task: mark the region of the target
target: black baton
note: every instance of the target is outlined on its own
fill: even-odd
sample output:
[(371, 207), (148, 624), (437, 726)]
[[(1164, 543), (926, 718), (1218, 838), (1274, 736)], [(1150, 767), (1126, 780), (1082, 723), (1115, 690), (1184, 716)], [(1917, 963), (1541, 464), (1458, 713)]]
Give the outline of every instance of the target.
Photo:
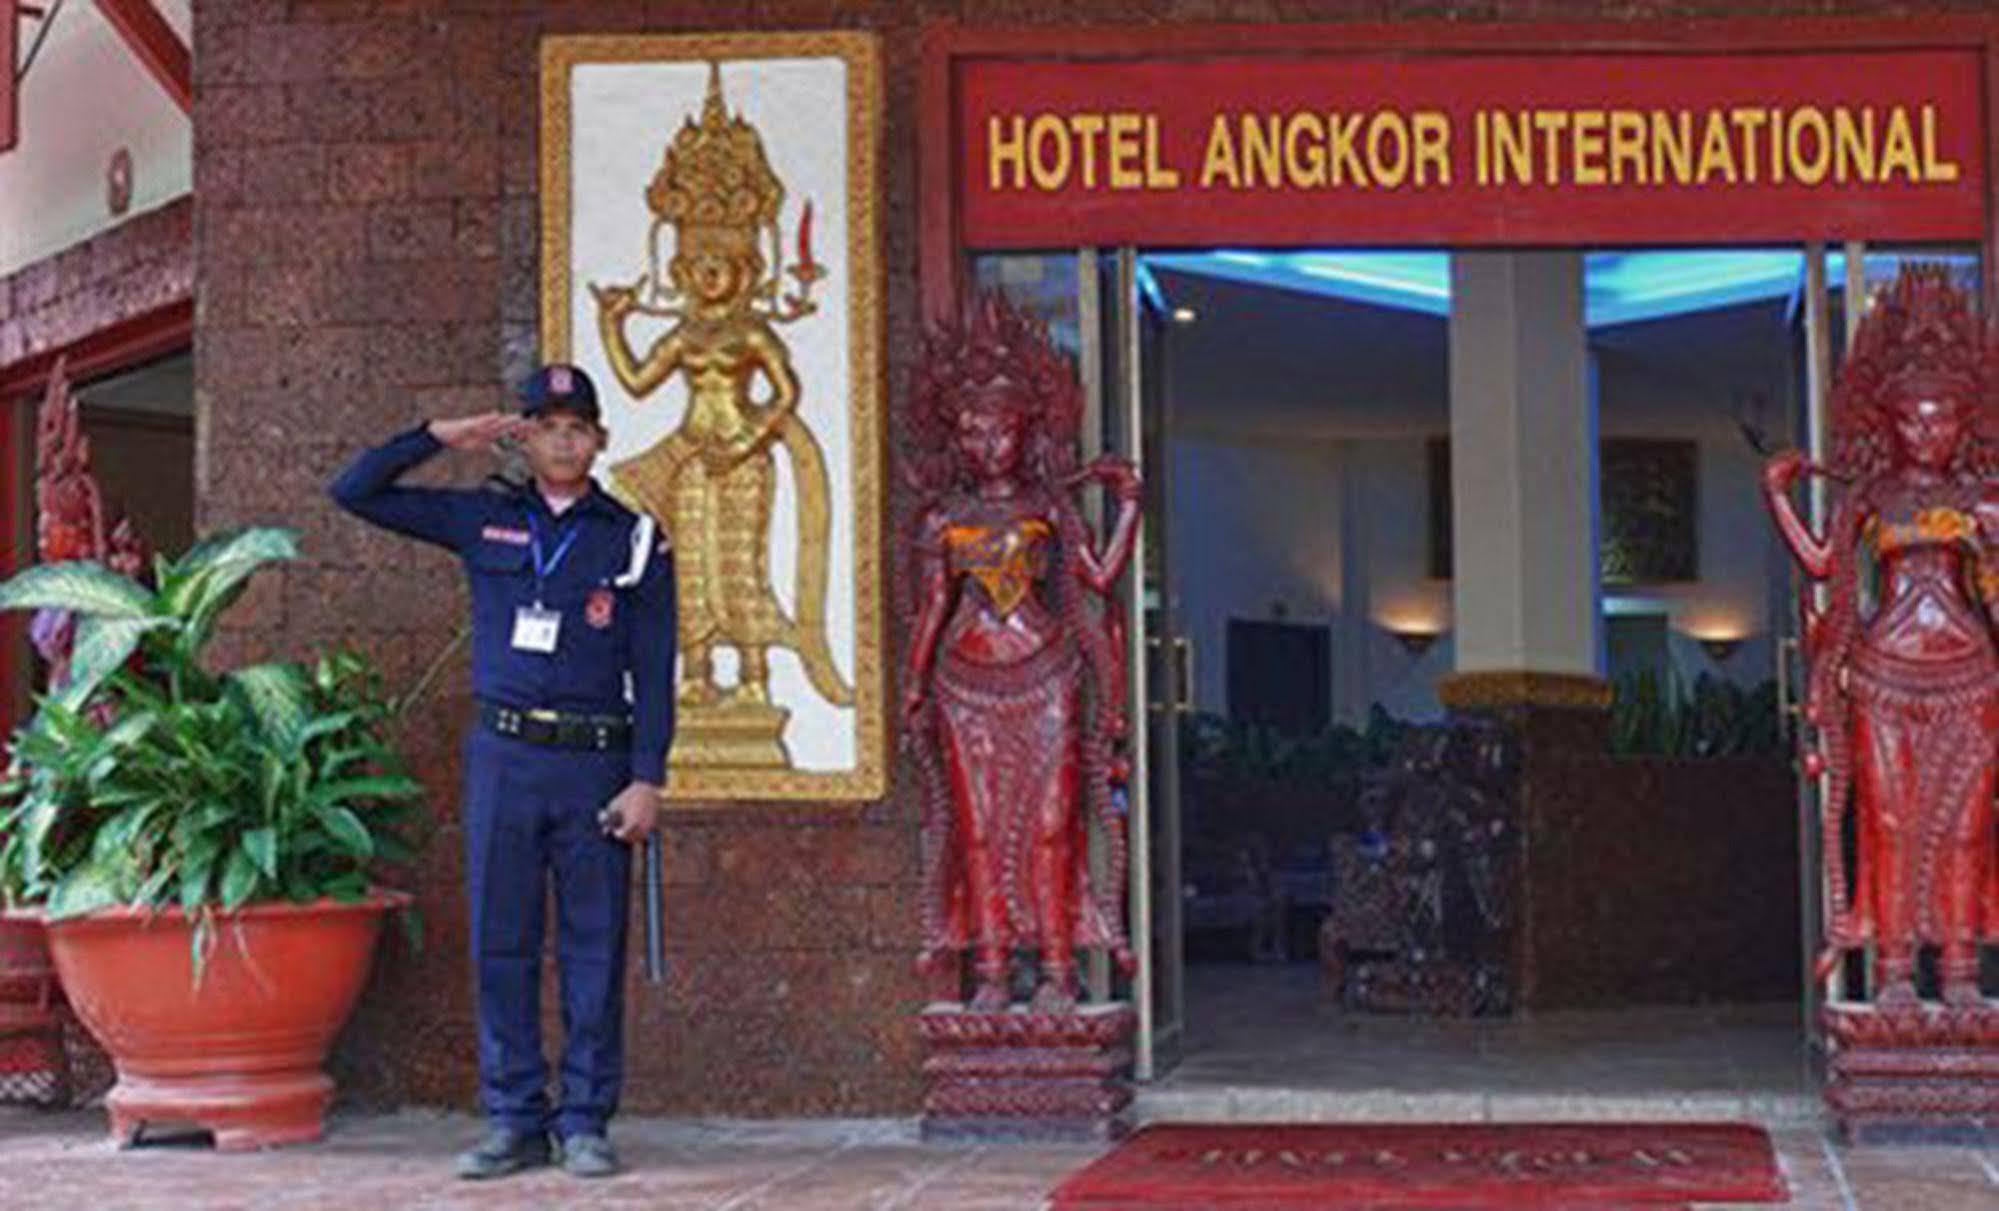
[(665, 981), (663, 911), (664, 854), (661, 831), (656, 826), (647, 836), (645, 851), (645, 965), (648, 982), (656, 985)]

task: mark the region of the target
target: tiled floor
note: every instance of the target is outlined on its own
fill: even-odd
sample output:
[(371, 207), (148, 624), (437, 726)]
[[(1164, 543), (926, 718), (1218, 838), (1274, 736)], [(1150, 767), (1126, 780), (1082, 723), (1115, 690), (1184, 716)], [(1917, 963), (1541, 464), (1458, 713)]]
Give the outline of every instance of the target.
[[(631, 1171), (612, 1180), (585, 1184), (548, 1170), (475, 1186), (449, 1177), (449, 1157), (478, 1134), (472, 1118), (424, 1111), (337, 1118), (324, 1143), (257, 1154), (220, 1155), (199, 1147), (163, 1145), (120, 1151), (108, 1144), (96, 1113), (0, 1110), (0, 1208), (80, 1207), (98, 1211), (387, 1211), (456, 1208), (653, 1208), (674, 1211), (1038, 1211), (1059, 1181), (1098, 1154), (1091, 1147), (945, 1146), (918, 1142), (913, 1124), (902, 1121), (741, 1123), (624, 1119), (616, 1132)], [(1775, 1128), (1772, 1132), (1797, 1211), (1992, 1211), (1999, 1206), (1999, 1154), (1963, 1149), (1836, 1149), (1812, 1128)]]
[(490, 1183), (461, 1183), (450, 1177), (450, 1157), (478, 1135), (478, 1124), (468, 1116), (419, 1111), (338, 1118), (322, 1144), (251, 1154), (217, 1155), (204, 1148), (162, 1145), (119, 1151), (105, 1140), (101, 1116), (82, 1111), (52, 1115), (13, 1109), (0, 1111), (0, 1208), (84, 1207), (96, 1211), (375, 1211), (444, 1208), (647, 1208), (659, 1211), (1014, 1210), (1038, 1208), (1061, 1178), (1096, 1155), (1096, 1148), (948, 1147), (919, 1143), (912, 1123), (902, 1121), (729, 1123), (626, 1119), (614, 1131), (630, 1171), (612, 1180), (584, 1183), (549, 1169)]
[[(1501, 1024), (1349, 1019), (1319, 1006), (1309, 972), (1241, 967), (1195, 973), (1188, 1059), (1170, 1079), (1144, 1091), (1140, 1107), (1153, 1118), (1294, 1119), (1753, 1118), (1770, 1126), (1796, 1209), (1821, 1211), (1999, 1211), (1999, 1150), (1836, 1148), (1819, 1131), (1798, 1059), (1799, 1028), (1789, 1007), (1550, 1016)], [(471, 1117), (422, 1111), (337, 1118), (323, 1144), (250, 1155), (216, 1155), (202, 1147), (159, 1145), (119, 1152), (106, 1141), (100, 1113), (0, 1109), (0, 1208), (84, 1207), (94, 1211), (400, 1211), (405, 1208), (652, 1208), (679, 1211), (1036, 1211), (1062, 1179), (1098, 1154), (1096, 1147), (952, 1146), (922, 1143), (912, 1122), (898, 1120), (760, 1123), (625, 1119), (615, 1129), (630, 1173), (588, 1185), (547, 1171), (474, 1187), (449, 1177), (450, 1156), (478, 1134)]]
[(1313, 965), (1262, 966), (1197, 965), (1188, 970), (1187, 1052), (1167, 1078), (1140, 1091), (1141, 1114), (1147, 1119), (1313, 1121), (1380, 1119), (1751, 1119), (1768, 1123), (1809, 1125), (1816, 1119), (1818, 1100), (1809, 1080), (1798, 1008), (1792, 1005), (1677, 1008), (1545, 1014), (1507, 1019), (1446, 1020), (1347, 1015), (1327, 1001)]

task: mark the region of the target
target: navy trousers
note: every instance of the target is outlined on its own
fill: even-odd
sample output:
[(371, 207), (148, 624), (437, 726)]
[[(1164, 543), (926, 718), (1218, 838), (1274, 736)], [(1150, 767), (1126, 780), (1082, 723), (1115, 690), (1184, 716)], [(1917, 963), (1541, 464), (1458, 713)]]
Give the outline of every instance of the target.
[[(630, 780), (629, 755), (534, 746), (475, 727), (466, 745), (466, 822), (473, 958), (476, 971), (482, 1108), (491, 1122), (522, 1132), (553, 1130), (561, 1136), (601, 1132), (617, 1107), (623, 1072), (622, 1006), (632, 857), (629, 845), (604, 834), (597, 816)], [(557, 945), (564, 1035), (560, 1104), (551, 1115), (540, 1025), (541, 959), (548, 880), (552, 874), (557, 906)]]

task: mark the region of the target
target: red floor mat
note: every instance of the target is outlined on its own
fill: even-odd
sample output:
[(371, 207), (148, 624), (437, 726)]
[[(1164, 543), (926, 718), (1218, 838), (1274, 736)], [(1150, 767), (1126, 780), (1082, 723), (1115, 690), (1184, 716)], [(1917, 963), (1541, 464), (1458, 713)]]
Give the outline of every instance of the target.
[(1699, 1123), (1631, 1124), (1420, 1124), (1230, 1125), (1165, 1124), (1148, 1127), (1064, 1182), (1053, 1196), (1054, 1211), (1296, 1211), (1340, 1208), (1361, 1211), (1463, 1211), (1520, 1207), (1540, 1211), (1659, 1211), (1710, 1202), (1785, 1202), (1788, 1197), (1767, 1133), (1750, 1125)]

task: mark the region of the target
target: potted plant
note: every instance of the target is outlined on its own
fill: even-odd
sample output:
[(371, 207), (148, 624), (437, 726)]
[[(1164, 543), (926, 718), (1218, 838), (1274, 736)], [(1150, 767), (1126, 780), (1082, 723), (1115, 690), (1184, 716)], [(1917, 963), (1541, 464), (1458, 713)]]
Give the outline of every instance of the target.
[(79, 1017), (110, 1054), (119, 1079), (107, 1099), (113, 1137), (129, 1144), (144, 1124), (186, 1123), (208, 1128), (222, 1150), (317, 1139), (333, 1087), (322, 1068), (326, 1050), (360, 994), (385, 911), (406, 908), (410, 897), (372, 884), (375, 863), (406, 860), (418, 788), (389, 743), (388, 726), (408, 700), (390, 700), (367, 661), (351, 653), (216, 671), (202, 659), (220, 618), (260, 567), (298, 554), (289, 530), (249, 529), (204, 539), (178, 561), (159, 560), (153, 589), (90, 562), (32, 566), (0, 587), (0, 608), (73, 611), (78, 623), (69, 678), (17, 733), (0, 796), (0, 888), (11, 909), (44, 919), (60, 980)]

